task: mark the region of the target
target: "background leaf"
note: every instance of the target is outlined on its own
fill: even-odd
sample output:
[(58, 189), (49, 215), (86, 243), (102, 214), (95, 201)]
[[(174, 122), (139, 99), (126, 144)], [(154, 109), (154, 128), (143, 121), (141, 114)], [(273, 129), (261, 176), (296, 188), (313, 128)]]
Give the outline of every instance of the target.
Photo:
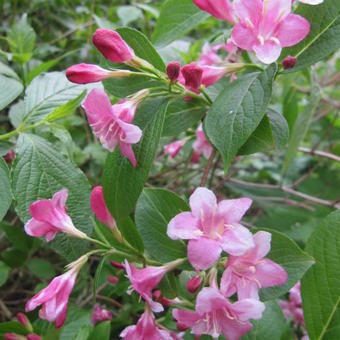
[[(16, 153), (16, 158), (12, 170), (12, 187), (13, 193), (16, 203), (16, 209), (20, 219), (24, 222), (31, 218), (29, 211), (29, 205), (37, 199), (46, 198), (51, 198), (54, 193), (63, 188), (67, 188), (69, 192), (69, 196), (67, 201), (68, 213), (71, 217), (75, 226), (89, 235), (91, 235), (92, 225), (90, 218), (90, 186), (84, 174), (75, 165), (65, 158), (46, 140), (40, 137), (28, 134), (21, 134), (19, 138)], [(73, 239), (64, 235), (58, 235), (55, 240), (51, 242), (51, 247), (59, 253), (69, 260), (75, 259), (84, 253), (86, 249), (87, 243), (78, 239)]]
[(311, 339), (328, 340), (337, 339), (340, 333), (340, 277), (339, 273), (340, 263), (340, 212), (339, 210), (332, 213), (326, 218), (322, 224), (317, 227), (310, 238), (307, 243), (306, 250), (315, 257), (316, 262), (314, 266), (307, 272), (302, 281), (301, 289), (303, 304), (304, 315), (309, 336)]
[(0, 157), (0, 189), (1, 187), (0, 194), (0, 222), (1, 222), (10, 207), (12, 200), (11, 188), (10, 184), (9, 171), (6, 163), (2, 157)]

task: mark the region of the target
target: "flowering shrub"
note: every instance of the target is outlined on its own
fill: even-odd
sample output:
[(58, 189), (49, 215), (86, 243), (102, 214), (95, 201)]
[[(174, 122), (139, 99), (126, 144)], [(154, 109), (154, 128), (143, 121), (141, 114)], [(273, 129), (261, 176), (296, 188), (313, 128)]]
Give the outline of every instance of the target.
[[(6, 123), (0, 136), (0, 184), (0, 212), (2, 237), (12, 246), (4, 245), (0, 263), (0, 285), (11, 294), (0, 295), (0, 309), (3, 313), (0, 334), (3, 339), (176, 339), (223, 338), (231, 340), (254, 338), (267, 339), (339, 339), (339, 255), (340, 221), (338, 195), (339, 174), (338, 117), (337, 85), (340, 79), (338, 62), (340, 6), (337, 0), (314, 1), (268, 0), (168, 0), (158, 4), (143, 3), (117, 7), (91, 5), (87, 47), (76, 55), (68, 54), (42, 62), (35, 59), (41, 52), (34, 51), (36, 34), (25, 16), (7, 30), (6, 46), (0, 66), (0, 104)], [(123, 27), (112, 29), (109, 22), (96, 14), (113, 7)], [(64, 59), (61, 72), (46, 72)], [(325, 172), (312, 177), (322, 166)], [(60, 47), (58, 38), (50, 44)], [(297, 157), (299, 151), (308, 157)], [(322, 157), (322, 165), (314, 160)], [(83, 10), (79, 5), (77, 15)]]

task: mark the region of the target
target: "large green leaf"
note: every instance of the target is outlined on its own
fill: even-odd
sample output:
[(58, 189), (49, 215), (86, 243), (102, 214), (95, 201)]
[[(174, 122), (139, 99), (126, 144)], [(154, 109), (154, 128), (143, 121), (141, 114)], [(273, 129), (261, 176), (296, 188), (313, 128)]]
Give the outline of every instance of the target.
[(39, 76), (34, 79), (28, 87), (25, 94), (25, 110), (24, 121), (29, 122), (35, 122), (40, 120), (53, 111), (58, 107), (63, 105), (81, 95), (85, 88), (84, 86), (71, 83), (67, 79), (64, 73), (58, 72), (51, 72)]
[(301, 288), (304, 314), (307, 328), (310, 339), (329, 340), (338, 339), (340, 332), (340, 275), (339, 271), (340, 265), (340, 210), (332, 213), (326, 218), (322, 224), (317, 227), (310, 238), (307, 243), (306, 250), (315, 257), (316, 263), (307, 273), (303, 278)]
[(4, 109), (8, 105), (16, 99), (22, 92), (24, 88), (19, 78), (13, 70), (12, 70), (6, 65), (0, 62), (0, 110)]
[[(90, 235), (92, 228), (92, 224), (90, 218), (90, 186), (84, 174), (75, 165), (65, 158), (46, 140), (40, 137), (28, 134), (21, 134), (19, 138), (16, 153), (16, 158), (12, 170), (12, 189), (16, 204), (16, 209), (21, 220), (25, 222), (31, 217), (29, 211), (29, 205), (37, 199), (46, 198), (51, 198), (54, 193), (63, 188), (67, 188), (69, 192), (69, 196), (67, 202), (68, 212), (77, 228)], [(86, 242), (59, 234), (53, 242), (51, 242), (51, 247), (69, 260), (75, 259), (84, 253), (87, 246)]]
[(167, 45), (173, 41), (179, 38), (191, 30), (208, 17), (207, 13), (202, 11), (193, 4), (192, 0), (168, 0), (163, 4), (152, 39), (153, 43), (158, 47), (162, 47)]
[(10, 207), (12, 200), (11, 188), (10, 183), (9, 171), (6, 163), (2, 157), (0, 157), (0, 189), (1, 187), (0, 194), (0, 222), (1, 222)]
[(144, 190), (137, 203), (135, 217), (137, 228), (141, 236), (147, 252), (155, 259), (164, 263), (181, 258), (186, 257), (186, 247), (183, 242), (171, 240), (166, 234), (169, 221), (176, 215), (184, 211), (190, 210), (188, 204), (179, 197), (170, 191), (161, 189), (144, 189)]
[(272, 234), (271, 246), (271, 250), (267, 257), (269, 258), (283, 267), (286, 271), (288, 275), (288, 279), (286, 285), (277, 286), (270, 288), (261, 289), (260, 294), (262, 300), (270, 300), (278, 298), (290, 290), (295, 285), (298, 280), (300, 280), (305, 273), (314, 262), (314, 259), (308, 254), (300, 249), (298, 245), (284, 234), (273, 230), (264, 229)]
[(137, 166), (135, 169), (128, 160), (122, 156), (118, 149), (113, 153), (109, 154), (105, 164), (103, 178), (103, 187), (105, 200), (109, 209), (114, 217), (119, 220), (125, 219), (133, 210), (140, 194), (146, 181), (154, 159), (163, 127), (168, 101), (163, 99), (148, 100), (138, 109), (134, 123), (140, 126), (143, 131), (143, 136), (140, 142), (134, 148), (135, 155), (137, 160)]
[(310, 126), (311, 120), (316, 110), (320, 100), (320, 89), (314, 72), (312, 72), (311, 92), (309, 98), (309, 102), (304, 111), (298, 115), (293, 129), (283, 163), (282, 171), (285, 172), (287, 171), (290, 165), (296, 156), (297, 150), (301, 143), (304, 139)]
[(284, 51), (283, 57), (287, 55), (291, 55), (297, 57), (297, 63), (295, 67), (288, 71), (293, 72), (314, 64), (318, 61), (328, 56), (339, 49), (340, 45), (340, 41), (339, 37), (340, 33), (340, 0), (325, 0), (323, 4), (315, 6), (300, 4), (296, 14), (302, 15), (311, 23), (311, 29), (309, 35), (297, 45)]
[(254, 327), (251, 332), (242, 337), (241, 340), (278, 340), (283, 339), (287, 340), (291, 337), (282, 337), (287, 334), (289, 327), (283, 314), (282, 310), (276, 301), (269, 301), (265, 303), (265, 310), (261, 319), (252, 321)]
[(244, 75), (227, 87), (217, 98), (208, 112), (205, 121), (204, 127), (208, 138), (221, 154), (224, 161), (225, 169), (227, 169), (231, 161), (243, 144), (244, 144), (259, 125), (266, 111), (267, 106), (270, 99), (273, 79), (276, 73), (276, 65), (271, 65), (265, 71), (252, 73)]
[(111, 325), (110, 321), (103, 321), (105, 322), (101, 322), (95, 326), (88, 339), (86, 340), (108, 340), (110, 339), (110, 335)]

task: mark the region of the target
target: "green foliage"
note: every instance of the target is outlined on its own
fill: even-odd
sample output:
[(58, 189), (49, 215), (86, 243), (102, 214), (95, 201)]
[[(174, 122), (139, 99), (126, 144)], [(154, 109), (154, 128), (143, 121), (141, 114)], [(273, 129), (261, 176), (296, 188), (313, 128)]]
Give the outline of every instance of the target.
[(302, 294), (304, 315), (309, 336), (312, 339), (332, 340), (338, 338), (340, 330), (340, 279), (339, 281), (340, 251), (340, 212), (336, 211), (329, 215), (315, 230), (307, 243), (306, 249), (315, 259), (316, 263), (306, 274), (303, 279), (301, 290)]
[(10, 184), (9, 171), (7, 166), (6, 163), (2, 157), (0, 157), (0, 189), (1, 187), (0, 194), (0, 223), (6, 214), (10, 206), (12, 201), (12, 197)]

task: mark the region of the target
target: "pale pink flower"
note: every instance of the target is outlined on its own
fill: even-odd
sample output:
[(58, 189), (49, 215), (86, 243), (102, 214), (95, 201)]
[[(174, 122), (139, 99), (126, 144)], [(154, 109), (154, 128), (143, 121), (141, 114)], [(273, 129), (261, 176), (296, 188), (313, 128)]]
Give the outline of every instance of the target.
[(225, 271), (224, 271), (221, 282), (221, 289), (226, 296), (230, 296), (237, 292), (239, 299), (250, 298), (259, 299), (258, 292), (259, 288), (265, 288), (284, 284), (287, 280), (287, 273), (281, 266), (268, 259), (264, 258), (270, 252), (271, 234), (263, 231), (259, 231), (253, 236), (255, 247), (249, 250), (241, 256), (229, 256)]
[(74, 262), (68, 265), (68, 271), (61, 275), (54, 278), (48, 286), (32, 297), (26, 304), (25, 311), (29, 312), (35, 309), (42, 304), (42, 307), (39, 312), (39, 317), (50, 322), (55, 322), (57, 328), (61, 327), (65, 322), (67, 311), (68, 301), (76, 280), (78, 273), (87, 260), (88, 258), (86, 254)]
[(201, 83), (205, 86), (208, 87), (212, 85), (219, 80), (225, 76), (233, 73), (240, 70), (244, 67), (244, 64), (240, 63), (229, 63), (222, 66), (218, 66), (202, 65), (201, 67), (203, 70), (202, 79)]
[(246, 299), (232, 303), (219, 291), (217, 287), (206, 287), (198, 294), (196, 302), (196, 307), (195, 311), (183, 310), (177, 309), (173, 310), (173, 317), (178, 321), (178, 329), (183, 330), (191, 328), (191, 333), (198, 335), (206, 334), (216, 338), (222, 335), (229, 340), (236, 340), (251, 330), (253, 326), (248, 319), (260, 319), (265, 308), (263, 303), (255, 299)]
[(58, 232), (62, 232), (78, 238), (87, 238), (86, 234), (77, 229), (73, 224), (71, 218), (67, 215), (66, 206), (66, 202), (68, 195), (67, 189), (63, 189), (53, 195), (52, 199), (44, 199), (36, 201), (30, 205), (30, 213), (32, 217), (24, 226), (25, 232), (29, 235), (35, 237), (45, 237), (47, 242), (53, 240)]
[(238, 256), (242, 255), (254, 246), (253, 236), (248, 229), (239, 224), (243, 216), (250, 206), (252, 202), (249, 198), (245, 198), (229, 200), (224, 200), (218, 203), (216, 197), (213, 192), (205, 188), (197, 188), (191, 196), (190, 201), (191, 212), (183, 212), (174, 217), (168, 224), (167, 234), (172, 240), (183, 239), (189, 240), (188, 245), (188, 257), (189, 261), (193, 266), (197, 270), (210, 268), (219, 258), (222, 250), (231, 255)]
[(291, 1), (285, 0), (235, 0), (233, 5), (236, 16), (239, 18), (239, 22), (235, 25), (232, 31), (232, 41), (239, 47), (248, 51), (254, 51), (258, 59), (264, 63), (269, 64), (276, 61), (280, 56), (282, 48), (295, 45), (301, 41), (309, 34), (310, 28), (309, 22), (304, 18), (295, 14), (291, 14)]
[(87, 97), (83, 105), (87, 115), (89, 123), (96, 137), (99, 138), (103, 146), (111, 152), (113, 152), (118, 144), (123, 155), (128, 158), (132, 165), (136, 168), (136, 159), (131, 145), (139, 142), (142, 136), (142, 131), (138, 126), (131, 124), (134, 118), (137, 107), (140, 101), (147, 95), (148, 91), (142, 91), (130, 100), (124, 100), (112, 106), (109, 99), (104, 90), (100, 89), (93, 89)]
[(203, 46), (201, 55), (200, 56), (196, 64), (200, 66), (205, 65), (215, 65), (220, 63), (223, 61), (221, 57), (217, 53), (221, 46), (222, 45), (216, 45), (212, 46), (208, 43), (206, 42)]
[(193, 0), (193, 1), (200, 9), (205, 11), (215, 17), (229, 22), (234, 23), (235, 19), (233, 13), (233, 7), (230, 1), (231, 0)]
[(95, 304), (93, 312), (91, 317), (91, 321), (92, 325), (95, 325), (100, 322), (105, 321), (111, 321), (112, 319), (112, 313), (103, 306), (99, 305), (100, 304)]
[(175, 158), (182, 148), (186, 142), (186, 140), (179, 140), (172, 143), (168, 144), (164, 146), (164, 153), (168, 155), (172, 158)]
[(158, 267), (152, 266), (148, 266), (144, 268), (140, 269), (136, 268), (133, 264), (129, 264), (125, 259), (125, 269), (128, 277), (132, 285), (129, 290), (129, 295), (134, 290), (148, 303), (154, 312), (159, 312), (163, 311), (162, 305), (152, 300), (152, 291), (159, 283), (167, 272), (176, 268), (179, 264), (183, 263), (182, 259), (177, 260)]
[(97, 29), (93, 35), (92, 39), (93, 43), (96, 47), (103, 55), (107, 59), (114, 63), (123, 63), (128, 62), (134, 58), (135, 54), (132, 48), (127, 45), (127, 44), (116, 31), (111, 30), (107, 29)]
[(96, 186), (92, 191), (90, 200), (91, 204), (91, 208), (93, 212), (99, 221), (107, 225), (110, 229), (114, 229), (117, 227), (114, 219), (111, 214), (107, 208), (105, 201), (104, 202), (103, 190), (102, 186)]
[(207, 139), (203, 130), (202, 122), (197, 129), (196, 132), (196, 140), (193, 144), (192, 146), (194, 151), (192, 159), (192, 162), (196, 163), (199, 159), (201, 154), (203, 154), (205, 158), (209, 158), (213, 149), (211, 145)]
[(126, 340), (166, 340), (170, 340), (177, 339), (167, 330), (161, 329), (157, 326), (155, 322), (155, 318), (152, 312), (148, 308), (147, 307), (145, 311), (137, 322), (137, 325), (129, 326), (121, 332), (120, 336)]

